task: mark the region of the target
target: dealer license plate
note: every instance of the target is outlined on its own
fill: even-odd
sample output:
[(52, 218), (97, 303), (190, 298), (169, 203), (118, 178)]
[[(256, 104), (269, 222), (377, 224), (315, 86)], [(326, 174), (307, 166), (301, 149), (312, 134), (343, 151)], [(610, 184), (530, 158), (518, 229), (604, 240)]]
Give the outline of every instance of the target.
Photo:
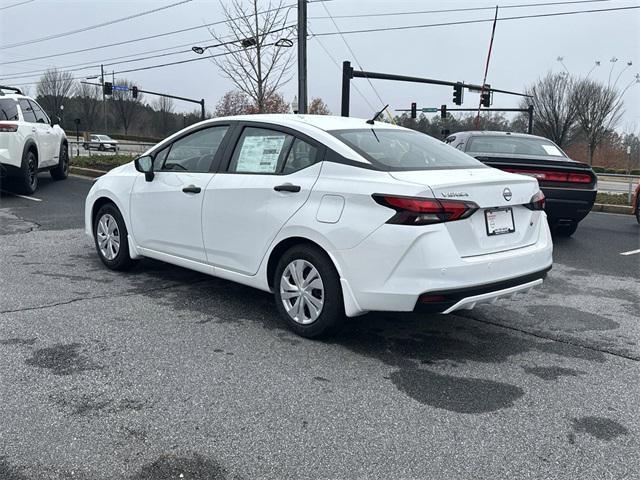
[(498, 208), (485, 210), (485, 214), (487, 234), (491, 236), (512, 233), (515, 231), (512, 208)]

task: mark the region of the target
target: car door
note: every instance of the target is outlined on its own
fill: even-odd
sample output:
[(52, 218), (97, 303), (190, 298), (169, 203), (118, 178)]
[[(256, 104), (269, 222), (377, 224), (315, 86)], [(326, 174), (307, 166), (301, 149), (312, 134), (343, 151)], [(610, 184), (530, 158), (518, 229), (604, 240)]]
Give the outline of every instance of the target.
[(47, 161), (49, 157), (46, 132), (37, 121), (37, 119), (32, 104), (25, 98), (21, 98), (17, 100), (23, 115), (24, 122), (28, 124), (28, 128), (32, 137), (35, 141), (37, 145), (39, 166), (46, 166), (49, 162)]
[(202, 238), (201, 209), (206, 186), (214, 176), (212, 169), (221, 155), (220, 147), (228, 130), (228, 125), (215, 125), (192, 131), (177, 139), (154, 156), (154, 178), (148, 182), (142, 173), (135, 180), (130, 199), (131, 224), (136, 245), (151, 252), (157, 252), (199, 262), (205, 262), (205, 256)]
[(42, 149), (41, 157), (39, 159), (39, 165), (43, 167), (56, 165), (58, 163), (59, 151), (59, 147), (58, 138), (54, 131), (49, 118), (41, 107), (34, 100), (28, 100), (36, 117), (36, 121), (38, 132), (39, 143)]
[(214, 177), (206, 189), (203, 206), (203, 237), (208, 262), (216, 267), (251, 275), (255, 274), (269, 246), (278, 232), (298, 209), (305, 203), (319, 175), (325, 148), (310, 138), (301, 138), (296, 132), (271, 126), (247, 124), (237, 128), (234, 145), (230, 145), (226, 169)]

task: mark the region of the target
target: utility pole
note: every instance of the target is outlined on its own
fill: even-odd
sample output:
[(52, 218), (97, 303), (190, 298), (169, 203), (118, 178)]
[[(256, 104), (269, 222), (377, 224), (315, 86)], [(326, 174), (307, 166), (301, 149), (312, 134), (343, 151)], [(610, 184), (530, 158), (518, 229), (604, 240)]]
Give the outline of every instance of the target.
[(104, 131), (105, 135), (107, 132), (107, 120), (106, 101), (104, 83), (104, 69), (102, 63), (101, 66), (101, 79), (102, 91), (103, 109), (103, 113)]
[(297, 25), (298, 47), (298, 114), (307, 114), (307, 0), (298, 0), (298, 21)]

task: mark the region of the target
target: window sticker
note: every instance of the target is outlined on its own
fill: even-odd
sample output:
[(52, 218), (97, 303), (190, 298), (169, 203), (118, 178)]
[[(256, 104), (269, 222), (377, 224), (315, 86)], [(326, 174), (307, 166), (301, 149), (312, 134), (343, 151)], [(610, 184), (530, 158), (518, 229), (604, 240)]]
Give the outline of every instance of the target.
[(542, 145), (543, 148), (548, 155), (555, 156), (563, 156), (562, 152), (555, 146), (553, 145)]
[(271, 173), (275, 173), (277, 168), (278, 161), (286, 138), (283, 134), (276, 136), (248, 136), (244, 138), (241, 150), (238, 158), (236, 170), (238, 172)]

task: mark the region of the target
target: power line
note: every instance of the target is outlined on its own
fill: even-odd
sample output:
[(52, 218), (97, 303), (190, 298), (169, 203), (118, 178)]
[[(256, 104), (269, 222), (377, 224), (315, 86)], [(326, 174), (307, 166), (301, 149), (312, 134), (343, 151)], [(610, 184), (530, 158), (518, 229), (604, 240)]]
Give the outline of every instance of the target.
[(28, 0), (10, 5), (0, 8), (0, 11), (15, 7), (26, 4), (31, 3), (36, 0)]
[[(79, 53), (117, 46), (126, 45), (142, 41), (154, 39), (209, 27), (226, 23), (230, 21), (242, 19), (246, 17), (236, 17), (236, 18), (219, 21), (181, 29), (137, 38), (123, 41), (70, 51), (60, 53), (29, 58), (20, 60), (16, 60), (4, 62), (0, 62), (0, 65), (5, 65), (25, 62), (35, 60), (47, 59), (60, 56), (64, 56)], [(269, 13), (278, 10), (296, 6), (295, 3), (258, 12), (259, 15)]]
[[(493, 22), (493, 19), (479, 19), (475, 20), (471, 20), (451, 22), (445, 22), (429, 24), (411, 25), (365, 29), (345, 31), (341, 32), (342, 35), (378, 32), (385, 31), (391, 31), (428, 28), (435, 27), (471, 24)], [(636, 6), (618, 7), (612, 8), (575, 11), (551, 13), (543, 14), (527, 15), (498, 18), (498, 21), (504, 21), (525, 19), (532, 18), (541, 18), (559, 16), (564, 16), (578, 14), (629, 10), (640, 8), (640, 5)], [(331, 36), (337, 34), (334, 32), (323, 32), (315, 34), (318, 36)]]
[(11, 48), (38, 43), (48, 40), (51, 40), (71, 35), (88, 31), (118, 23), (128, 20), (144, 16), (178, 6), (192, 1), (194, 0), (181, 0), (179, 2), (131, 15), (106, 22), (66, 32), (60, 33), (25, 41), (0, 46), (0, 49), (4, 49)]
[[(372, 13), (362, 14), (333, 15), (333, 18), (355, 18), (376, 17), (401, 16), (423, 14), (446, 13), (490, 10), (494, 10), (496, 6), (490, 6), (486, 7), (477, 7), (459, 8), (447, 9), (427, 10), (403, 12)], [(570, 4), (574, 4), (610, 2), (612, 0), (574, 0), (570, 1), (565, 1), (523, 4), (517, 4), (500, 6), (500, 9), (519, 8), (527, 8), (543, 6), (557, 6)], [(328, 19), (332, 16), (315, 16), (308, 19)]]

